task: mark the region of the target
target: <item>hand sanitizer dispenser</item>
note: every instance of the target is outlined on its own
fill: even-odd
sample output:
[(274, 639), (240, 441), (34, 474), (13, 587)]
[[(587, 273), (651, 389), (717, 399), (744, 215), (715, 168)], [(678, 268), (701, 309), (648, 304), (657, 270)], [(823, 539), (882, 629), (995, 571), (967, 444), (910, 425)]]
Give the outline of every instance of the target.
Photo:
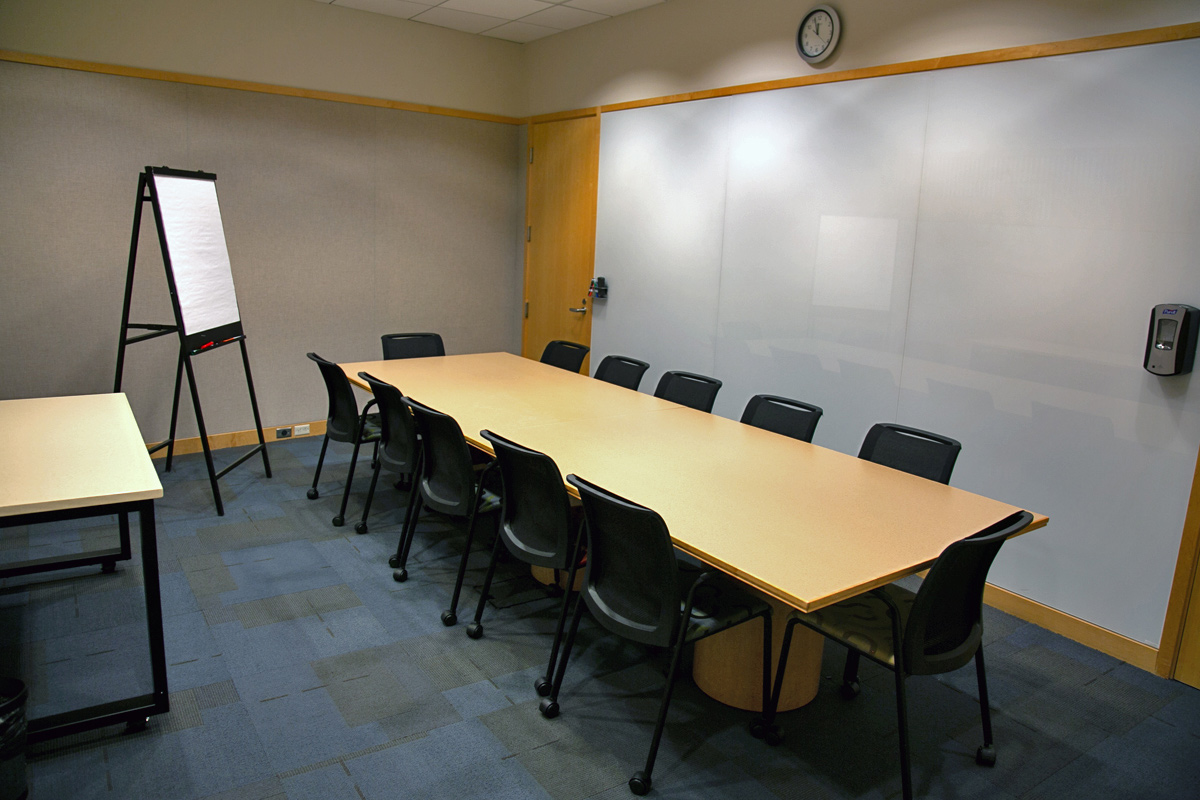
[(1161, 376), (1184, 374), (1192, 370), (1200, 321), (1200, 309), (1184, 304), (1161, 304), (1154, 307), (1152, 312), (1144, 362), (1145, 370)]

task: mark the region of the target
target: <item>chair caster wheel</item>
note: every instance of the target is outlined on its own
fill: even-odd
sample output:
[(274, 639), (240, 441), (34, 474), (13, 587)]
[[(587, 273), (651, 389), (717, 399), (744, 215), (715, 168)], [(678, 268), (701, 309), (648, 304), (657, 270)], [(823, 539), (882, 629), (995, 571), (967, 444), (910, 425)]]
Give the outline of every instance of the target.
[(783, 731), (778, 725), (772, 724), (766, 728), (763, 738), (767, 745), (774, 747), (777, 746), (783, 741), (784, 735)]
[(466, 631), (469, 638), (476, 639), (482, 638), (483, 634), (483, 628), (481, 624), (477, 622), (472, 622), (467, 626)]
[(754, 738), (759, 739), (764, 738), (766, 731), (766, 722), (761, 718), (759, 717), (752, 720), (749, 727), (749, 731)]
[(548, 697), (551, 691), (552, 685), (550, 681), (545, 677), (543, 676), (536, 679), (534, 686), (535, 690), (540, 697)]
[(355, 532), (360, 535), (368, 533), (368, 528), (367, 524), (363, 522), (358, 522), (355, 527)]
[(457, 622), (457, 617), (455, 611), (448, 610), (441, 613), (441, 620), (444, 626), (449, 627), (454, 626)]
[(850, 681), (842, 684), (840, 691), (843, 698), (847, 700), (851, 700), (857, 697), (860, 692), (860, 684), (856, 681)]
[(648, 794), (652, 787), (652, 782), (650, 777), (639, 771), (629, 781), (629, 787), (632, 793), (639, 796)]
[(398, 569), (393, 572), (393, 581), (401, 583), (406, 581), (408, 576), (406, 569)]
[(996, 762), (996, 753), (994, 747), (990, 746), (980, 746), (977, 750), (975, 759), (977, 763), (982, 766), (993, 767)]
[(559, 704), (555, 701), (547, 697), (542, 700), (539, 705), (539, 710), (543, 718), (552, 719), (558, 716), (560, 709)]
[(310, 488), (307, 492), (307, 498), (311, 500), (319, 498), (319, 491), (315, 488)]
[(390, 568), (396, 569), (399, 565), (399, 557), (394, 554), (389, 557), (388, 562)]
[(332, 519), (332, 523), (334, 527), (342, 527), (344, 524), (344, 517), (339, 515)]

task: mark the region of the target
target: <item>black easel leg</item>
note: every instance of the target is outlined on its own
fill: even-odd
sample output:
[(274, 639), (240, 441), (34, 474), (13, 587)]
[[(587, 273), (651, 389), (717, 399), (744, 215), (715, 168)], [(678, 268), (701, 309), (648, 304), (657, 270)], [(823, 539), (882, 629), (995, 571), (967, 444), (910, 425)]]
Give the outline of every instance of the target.
[(190, 356), (184, 355), (184, 361), (200, 437), (210, 481), (211, 488), (218, 516), (224, 516), (224, 509), (210, 447), (204, 422), (193, 369)]
[(272, 474), (264, 435), (249, 363), (248, 354), (244, 337), (239, 341), (246, 380), (259, 442), (261, 450), (265, 473), (265, 477), (271, 478)]
[(176, 434), (183, 369), (184, 352), (181, 345), (177, 367), (171, 419), (169, 433), (165, 466), (165, 471), (170, 473), (173, 463), (173, 453)]

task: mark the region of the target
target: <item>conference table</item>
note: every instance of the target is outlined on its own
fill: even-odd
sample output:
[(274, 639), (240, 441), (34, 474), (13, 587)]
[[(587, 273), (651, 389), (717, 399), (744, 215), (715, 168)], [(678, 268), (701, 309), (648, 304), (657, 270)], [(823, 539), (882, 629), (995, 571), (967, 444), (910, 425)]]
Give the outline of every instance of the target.
[(164, 493), (125, 394), (112, 394), (0, 400), (0, 529), (116, 514), (119, 528), (118, 546), (0, 564), (0, 579), (98, 564), (105, 572), (114, 571), (116, 561), (130, 559), (129, 513), (138, 514), (151, 682), (149, 693), (64, 711), (28, 721), (30, 742), (122, 722), (136, 728), (144, 725), (149, 716), (169, 711), (154, 510), (154, 501)]
[[(405, 395), (456, 418), (470, 445), (491, 452), (480, 432), (483, 428), (551, 456), (564, 475), (572, 473), (661, 514), (678, 549), (736, 578), (776, 602), (778, 610), (812, 611), (928, 568), (946, 546), (1016, 512), (1017, 507), (817, 446), (507, 353), (503, 352), (341, 364), (352, 383), (366, 389), (360, 370), (393, 385)], [(757, 708), (762, 688), (737, 676), (753, 673), (752, 656), (744, 637), (762, 635), (741, 625), (697, 645), (693, 676), (704, 691), (733, 706)], [(782, 700), (781, 709), (806, 703), (817, 691), (821, 636), (813, 632), (806, 656), (797, 657), (797, 678)], [(1047, 517), (1036, 515), (1026, 531), (1046, 525)], [(787, 614), (776, 613), (778, 627)]]

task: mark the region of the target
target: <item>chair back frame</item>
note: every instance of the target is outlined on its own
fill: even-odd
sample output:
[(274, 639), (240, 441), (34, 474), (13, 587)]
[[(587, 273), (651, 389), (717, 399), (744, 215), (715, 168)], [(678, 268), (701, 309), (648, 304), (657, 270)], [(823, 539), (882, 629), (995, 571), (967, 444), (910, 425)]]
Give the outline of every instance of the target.
[(811, 443), (816, 426), (823, 413), (823, 409), (815, 405), (775, 395), (760, 394), (752, 397), (748, 402), (740, 421), (746, 424), (803, 441)]
[(444, 344), (440, 335), (432, 332), (414, 332), (387, 334), (381, 336), (382, 352), (385, 360), (422, 357), (445, 356)]
[(944, 484), (948, 484), (961, 448), (961, 443), (954, 439), (932, 432), (894, 423), (877, 423), (868, 431), (857, 457)]
[(653, 396), (675, 402), (702, 411), (711, 412), (714, 404), (716, 395), (722, 385), (721, 380), (699, 374), (682, 371), (667, 371), (661, 377)]

